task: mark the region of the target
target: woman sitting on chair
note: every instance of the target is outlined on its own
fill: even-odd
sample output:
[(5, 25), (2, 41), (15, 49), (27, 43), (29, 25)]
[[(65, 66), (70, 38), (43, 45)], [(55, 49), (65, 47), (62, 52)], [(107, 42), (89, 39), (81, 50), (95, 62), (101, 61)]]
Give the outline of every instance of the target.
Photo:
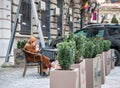
[[(52, 67), (51, 66), (50, 59), (47, 57), (43, 55), (39, 54), (40, 48), (39, 50), (39, 45), (37, 45), (37, 39), (35, 37), (31, 37), (26, 44), (24, 48), (26, 50), (30, 52), (38, 54), (39, 55), (35, 57), (35, 62), (41, 62), (42, 60), (42, 66), (43, 64), (42, 68), (43, 66), (42, 73), (43, 71), (43, 75), (48, 75), (48, 68)], [(31, 60), (34, 59), (29, 57), (30, 61)]]

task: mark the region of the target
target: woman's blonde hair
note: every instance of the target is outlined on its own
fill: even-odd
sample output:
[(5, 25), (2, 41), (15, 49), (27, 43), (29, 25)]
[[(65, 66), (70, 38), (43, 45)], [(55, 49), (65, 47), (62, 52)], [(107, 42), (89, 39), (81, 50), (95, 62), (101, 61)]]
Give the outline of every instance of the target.
[(30, 44), (37, 41), (36, 37), (33, 36), (29, 38), (31, 39), (28, 40), (29, 45)]

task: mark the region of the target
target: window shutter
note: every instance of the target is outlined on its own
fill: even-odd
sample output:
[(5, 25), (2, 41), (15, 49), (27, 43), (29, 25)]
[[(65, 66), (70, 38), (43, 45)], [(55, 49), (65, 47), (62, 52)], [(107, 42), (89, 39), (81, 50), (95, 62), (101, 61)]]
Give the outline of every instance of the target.
[(21, 23), (20, 21), (21, 27), (20, 34), (26, 35), (30, 35), (31, 33), (31, 5), (30, 0), (23, 0), (21, 10), (21, 15), (22, 13), (21, 19)]

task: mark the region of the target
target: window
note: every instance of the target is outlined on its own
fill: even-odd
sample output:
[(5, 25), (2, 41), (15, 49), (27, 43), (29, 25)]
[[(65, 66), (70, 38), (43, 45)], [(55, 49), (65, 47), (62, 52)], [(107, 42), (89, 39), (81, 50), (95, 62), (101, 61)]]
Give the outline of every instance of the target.
[(118, 28), (108, 28), (108, 31), (109, 35), (115, 35), (120, 34), (120, 29)]
[(93, 28), (92, 31), (92, 37), (103, 37), (104, 33), (104, 29), (102, 28)]
[(75, 32), (75, 34), (79, 34), (84, 36), (88, 36), (88, 29), (81, 29), (83, 30), (79, 30)]
[(49, 0), (44, 0), (44, 1), (46, 4), (46, 10), (45, 11), (41, 11), (41, 22), (42, 28), (43, 36), (45, 36), (49, 38), (50, 36), (50, 22), (49, 24), (50, 20), (50, 15), (49, 17), (50, 13), (49, 11), (50, 9), (50, 4)]
[(30, 0), (23, 0), (22, 3), (21, 9), (20, 13), (22, 14), (21, 19), (21, 23), (20, 21), (21, 27), (20, 34), (26, 35), (30, 35), (31, 33), (31, 5)]

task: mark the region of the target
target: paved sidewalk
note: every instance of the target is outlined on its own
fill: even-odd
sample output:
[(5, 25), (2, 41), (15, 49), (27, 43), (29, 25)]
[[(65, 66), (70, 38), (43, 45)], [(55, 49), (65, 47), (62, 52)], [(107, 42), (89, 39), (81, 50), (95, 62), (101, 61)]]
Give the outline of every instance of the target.
[[(5, 60), (4, 58), (0, 58), (0, 88), (51, 88), (49, 87), (50, 85), (49, 75), (48, 77), (42, 77), (38, 74), (37, 70), (38, 71), (36, 67), (32, 68), (28, 68), (26, 74), (26, 76), (24, 77), (22, 77), (23, 71), (25, 69), (21, 68), (12, 68), (14, 67), (1, 68), (1, 66), (4, 62)], [(9, 61), (13, 63), (14, 59), (13, 58)]]
[[(23, 72), (23, 68), (11, 68), (13, 67), (6, 68), (2, 68), (0, 67), (0, 88), (50, 88), (50, 80), (49, 76), (47, 77), (42, 77), (37, 73), (37, 69), (36, 67), (34, 68), (28, 68), (26, 74), (26, 76), (24, 77), (22, 77)], [(103, 88), (120, 88), (120, 67), (115, 67), (115, 68), (111, 70), (110, 74), (107, 76), (106, 77), (105, 84), (100, 87)], [(0, 58), (0, 64), (1, 66), (1, 63), (5, 61), (2, 61), (1, 60)]]
[(24, 68), (0, 68), (0, 88), (49, 88), (50, 83), (49, 81), (49, 77), (41, 77), (37, 72), (37, 68), (31, 68), (33, 69), (29, 68), (28, 67), (27, 72), (25, 77), (22, 77), (23, 69)]
[(105, 84), (101, 86), (103, 87), (101, 88), (120, 88), (120, 66), (116, 67), (115, 68), (111, 70), (110, 74), (107, 76), (106, 77)]

